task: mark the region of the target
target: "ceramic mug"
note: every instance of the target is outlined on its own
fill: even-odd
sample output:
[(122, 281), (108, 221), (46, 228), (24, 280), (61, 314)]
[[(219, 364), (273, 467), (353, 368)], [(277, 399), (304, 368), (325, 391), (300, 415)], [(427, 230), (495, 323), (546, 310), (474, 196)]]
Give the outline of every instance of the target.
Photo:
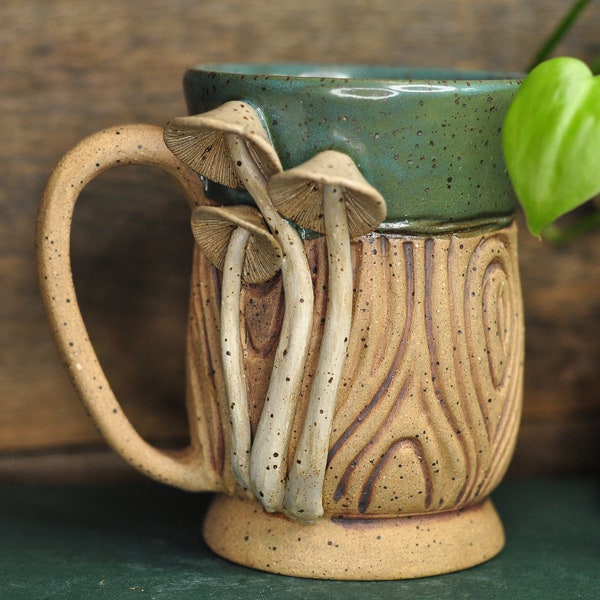
[[(55, 338), (85, 405), (111, 446), (134, 466), (155, 479), (186, 489), (217, 492), (204, 522), (204, 537), (214, 552), (241, 564), (277, 573), (334, 579), (393, 579), (424, 576), (466, 568), (490, 558), (503, 548), (505, 534), (488, 496), (503, 477), (515, 444), (521, 407), (524, 336), (514, 214), (516, 203), (503, 161), (500, 134), (504, 114), (520, 82), (515, 77), (485, 73), (376, 67), (289, 65), (220, 65), (188, 69), (183, 82), (190, 115), (169, 120), (164, 129), (141, 125), (112, 128), (84, 140), (61, 160), (47, 184), (38, 222), (38, 256), (42, 292)], [(80, 190), (101, 171), (124, 164), (152, 164), (179, 180), (189, 201), (195, 245), (188, 334), (187, 383), (191, 446), (176, 453), (160, 450), (143, 441), (120, 408), (87, 337), (70, 275), (69, 241), (72, 212)]]

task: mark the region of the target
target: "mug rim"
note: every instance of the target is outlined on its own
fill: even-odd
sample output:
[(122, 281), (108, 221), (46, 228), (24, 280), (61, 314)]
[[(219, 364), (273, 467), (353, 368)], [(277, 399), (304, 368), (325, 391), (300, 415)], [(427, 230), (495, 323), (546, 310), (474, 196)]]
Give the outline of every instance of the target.
[(385, 85), (403, 84), (423, 86), (450, 83), (455, 86), (469, 87), (480, 82), (488, 85), (521, 83), (526, 74), (517, 72), (442, 67), (357, 63), (313, 63), (307, 62), (241, 63), (219, 63), (195, 64), (188, 68), (188, 73), (201, 73), (211, 76), (224, 76), (242, 79), (250, 77), (255, 80), (300, 81), (337, 84), (346, 81)]

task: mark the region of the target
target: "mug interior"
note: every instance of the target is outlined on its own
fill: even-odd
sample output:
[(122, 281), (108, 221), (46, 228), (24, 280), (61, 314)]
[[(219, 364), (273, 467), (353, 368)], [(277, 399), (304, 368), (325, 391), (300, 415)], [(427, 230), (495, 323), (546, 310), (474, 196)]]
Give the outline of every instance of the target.
[(332, 79), (376, 81), (392, 83), (404, 82), (455, 83), (474, 81), (520, 81), (524, 75), (516, 72), (506, 72), (479, 70), (471, 70), (431, 67), (412, 67), (381, 65), (324, 64), (298, 63), (230, 63), (220, 64), (195, 65), (189, 70), (209, 73), (274, 78), (297, 78), (322, 80), (323, 79)]

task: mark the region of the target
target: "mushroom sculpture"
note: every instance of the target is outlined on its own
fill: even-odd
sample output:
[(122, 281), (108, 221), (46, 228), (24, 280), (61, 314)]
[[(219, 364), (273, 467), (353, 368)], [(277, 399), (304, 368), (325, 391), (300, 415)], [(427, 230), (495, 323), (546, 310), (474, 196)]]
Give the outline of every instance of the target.
[(279, 245), (267, 228), (258, 210), (249, 206), (199, 206), (193, 212), (191, 222), (195, 240), (210, 261), (223, 272), (221, 300), (221, 352), (230, 428), (231, 458), (231, 468), (236, 481), (244, 488), (249, 489), (249, 459), (251, 447), (251, 434), (240, 325), (240, 299), (242, 283), (253, 284), (262, 283), (269, 280), (279, 271), (282, 261), (282, 253)]
[(284, 502), (284, 509), (291, 517), (310, 522), (323, 514), (322, 491), (337, 393), (343, 369), (352, 318), (353, 286), (350, 239), (374, 231), (385, 218), (386, 206), (384, 198), (364, 178), (353, 161), (346, 155), (336, 151), (325, 151), (299, 166), (275, 175), (269, 180), (268, 189), (273, 202), (280, 212), (303, 227), (325, 234), (328, 258), (328, 296), (322, 341), (309, 399), (306, 418), (290, 470)]
[(229, 187), (244, 188), (249, 192), (282, 250), (283, 260), (281, 268), (285, 301), (283, 322), (266, 399), (252, 446), (250, 470), (250, 478), (252, 489), (267, 511), (280, 510), (283, 502), (289, 441), (309, 345), (313, 308), (313, 289), (308, 263), (299, 234), (274, 208), (267, 190), (267, 182), (271, 176), (283, 169), (256, 110), (245, 102), (233, 101), (202, 114), (172, 119), (165, 127), (165, 141), (170, 150), (186, 164), (206, 178)]

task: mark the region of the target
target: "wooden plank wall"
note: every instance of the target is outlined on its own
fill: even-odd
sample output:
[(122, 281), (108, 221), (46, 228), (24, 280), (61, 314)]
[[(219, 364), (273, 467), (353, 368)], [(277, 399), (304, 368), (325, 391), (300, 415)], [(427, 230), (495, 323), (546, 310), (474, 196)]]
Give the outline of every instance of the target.
[[(114, 124), (132, 122), (163, 124), (169, 117), (185, 113), (180, 81), (185, 66), (199, 62), (258, 61), (356, 62), (512, 70), (524, 69), (534, 50), (571, 3), (566, 0), (433, 0), (334, 0), (274, 1), (249, 0), (128, 0), (99, 2), (88, 0), (4, 0), (0, 5), (0, 390), (0, 479), (114, 478), (133, 474), (108, 452), (80, 406), (51, 341), (38, 295), (33, 244), (36, 209), (46, 178), (59, 157), (85, 135)], [(119, 397), (144, 436), (164, 444), (181, 438), (186, 430), (183, 409), (183, 359), (191, 240), (185, 203), (169, 179), (158, 173), (140, 167), (108, 173), (94, 182), (82, 196), (76, 214), (73, 244), (74, 271), (90, 332)], [(550, 248), (522, 233), (522, 268), (528, 327), (526, 392), (522, 434), (511, 473), (529, 475), (599, 470), (598, 433), (600, 418), (600, 231), (566, 247)], [(593, 3), (560, 51), (588, 59), (600, 53), (600, 8)]]

